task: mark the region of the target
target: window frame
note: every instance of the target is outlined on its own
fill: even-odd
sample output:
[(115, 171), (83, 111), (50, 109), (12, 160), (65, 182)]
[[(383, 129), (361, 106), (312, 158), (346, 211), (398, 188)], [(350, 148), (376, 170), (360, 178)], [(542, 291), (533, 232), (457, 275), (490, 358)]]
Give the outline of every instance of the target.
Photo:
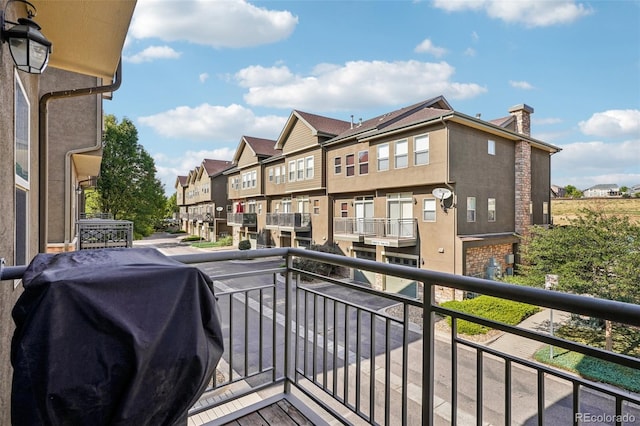
[(476, 197), (467, 197), (466, 203), (467, 207), (467, 222), (471, 223), (476, 222), (477, 218), (477, 206)]
[(487, 151), (489, 155), (491, 155), (495, 156), (496, 154), (496, 147), (495, 140), (493, 140), (489, 139), (487, 142)]
[[(430, 162), (430, 144), (429, 133), (421, 135), (414, 137), (414, 166), (424, 165), (428, 165)], [(418, 150), (418, 142), (426, 139), (426, 149)], [(426, 156), (426, 161), (422, 162), (418, 161), (420, 155)]]
[[(423, 222), (436, 222), (437, 220), (437, 200), (434, 198), (424, 198), (423, 201)], [(427, 208), (427, 204), (433, 205), (433, 206), (432, 210)], [(432, 218), (427, 218), (427, 213), (432, 214)]]
[[(407, 168), (409, 164), (408, 163), (408, 139), (404, 139), (395, 142), (394, 147), (394, 168), (397, 169)], [(398, 165), (400, 159), (404, 159), (405, 165)], [(399, 147), (402, 146), (405, 153), (399, 153)]]
[(318, 199), (313, 199), (313, 214), (315, 215), (319, 215), (320, 213), (320, 200)]
[(487, 214), (488, 214), (487, 218), (488, 222), (495, 222), (497, 218), (496, 205), (496, 198), (488, 198), (487, 203)]
[(348, 217), (348, 202), (341, 202), (340, 205), (340, 217)]
[(289, 176), (289, 182), (295, 182), (296, 180), (296, 161), (294, 160), (290, 160), (289, 163), (289, 168), (288, 172)]
[[(347, 177), (351, 177), (355, 176), (355, 154), (347, 154), (345, 157), (345, 176)], [(349, 159), (352, 159), (351, 164), (349, 164)]]
[(338, 175), (342, 173), (342, 161), (341, 163), (342, 157), (338, 156), (337, 156), (335, 157), (334, 158), (334, 175)]
[[(367, 150), (362, 150), (358, 152), (358, 175), (364, 175), (368, 174), (369, 156), (369, 151)], [(362, 161), (363, 156), (365, 157), (365, 161)], [(364, 168), (364, 173), (363, 171)]]
[(301, 181), (305, 179), (305, 160), (304, 158), (300, 158), (296, 160), (297, 164), (296, 166), (297, 168), (297, 181)]
[(314, 157), (312, 156), (307, 156), (305, 159), (305, 179), (309, 180), (314, 178), (314, 170), (315, 166), (314, 161)]
[[(390, 159), (389, 158), (390, 148), (390, 144), (389, 143), (385, 143), (377, 146), (376, 152), (377, 158), (377, 170), (380, 171), (385, 171), (389, 170)], [(381, 152), (382, 148), (386, 148), (386, 156), (382, 157)], [(382, 168), (381, 165), (383, 161), (386, 163), (386, 167)]]
[[(14, 75), (14, 142), (14, 168), (15, 184), (23, 188), (28, 191), (30, 188), (30, 162), (31, 149), (30, 126), (30, 114), (31, 106), (25, 89), (19, 76), (16, 71)], [(26, 176), (18, 172), (18, 167), (23, 170), (23, 161), (26, 168)], [(26, 148), (21, 148), (22, 145), (26, 145)]]

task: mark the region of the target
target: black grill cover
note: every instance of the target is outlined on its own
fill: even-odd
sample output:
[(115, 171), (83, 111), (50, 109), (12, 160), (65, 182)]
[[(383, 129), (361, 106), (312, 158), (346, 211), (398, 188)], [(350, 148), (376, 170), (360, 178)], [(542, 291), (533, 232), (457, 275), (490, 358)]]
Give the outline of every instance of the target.
[(204, 391), (222, 354), (223, 344), (219, 314), (210, 279), (198, 269), (170, 259), (154, 249), (101, 249), (58, 254), (41, 254), (35, 257), (24, 274), (24, 291), (12, 312), (16, 327), (12, 343), (11, 359), (14, 370), (12, 396), (12, 424), (17, 425), (172, 425), (186, 422), (187, 411)]

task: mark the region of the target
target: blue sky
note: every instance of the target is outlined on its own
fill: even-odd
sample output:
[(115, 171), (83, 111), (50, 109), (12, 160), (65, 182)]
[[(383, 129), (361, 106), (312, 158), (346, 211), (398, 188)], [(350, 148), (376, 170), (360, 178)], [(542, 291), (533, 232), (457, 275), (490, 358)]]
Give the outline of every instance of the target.
[(563, 149), (552, 157), (552, 184), (583, 189), (602, 182), (628, 186), (640, 184), (640, 1), (509, 0), (351, 1), (138, 0), (123, 54), (123, 83), (111, 101), (105, 102), (105, 113), (132, 120), (139, 131), (139, 141), (153, 157), (167, 194), (173, 193), (176, 176), (186, 174), (205, 158), (231, 160), (242, 135), (276, 139), (293, 109), (345, 120), (366, 119), (435, 96), (444, 95), (456, 111), (488, 120), (507, 116), (509, 107), (523, 103), (533, 106), (532, 136)]

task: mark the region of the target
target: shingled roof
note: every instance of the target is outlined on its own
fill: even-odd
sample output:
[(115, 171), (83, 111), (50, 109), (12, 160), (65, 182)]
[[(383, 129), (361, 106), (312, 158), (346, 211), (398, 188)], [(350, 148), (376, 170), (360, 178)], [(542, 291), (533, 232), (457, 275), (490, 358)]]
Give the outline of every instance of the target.
[(226, 170), (232, 166), (232, 161), (227, 161), (211, 159), (203, 159), (203, 166), (206, 172), (210, 176), (214, 176), (221, 173)]

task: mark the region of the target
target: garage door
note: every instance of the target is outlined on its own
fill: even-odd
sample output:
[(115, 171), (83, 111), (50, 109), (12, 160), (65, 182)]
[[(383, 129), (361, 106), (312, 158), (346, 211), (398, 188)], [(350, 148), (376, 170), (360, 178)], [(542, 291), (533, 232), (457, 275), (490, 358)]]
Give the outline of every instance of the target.
[[(353, 273), (354, 281), (365, 284), (365, 285), (372, 286), (375, 282), (375, 273), (370, 271), (365, 271), (354, 269)], [(353, 252), (355, 258), (376, 261), (376, 253), (371, 251), (355, 250)]]
[[(391, 276), (385, 276), (385, 290), (389, 292), (402, 294), (409, 297), (417, 297), (418, 293), (417, 291), (418, 287), (418, 283), (412, 280)], [(385, 258), (387, 263), (391, 264), (407, 266), (417, 268), (418, 266), (418, 262), (417, 258), (393, 256), (388, 254)]]

